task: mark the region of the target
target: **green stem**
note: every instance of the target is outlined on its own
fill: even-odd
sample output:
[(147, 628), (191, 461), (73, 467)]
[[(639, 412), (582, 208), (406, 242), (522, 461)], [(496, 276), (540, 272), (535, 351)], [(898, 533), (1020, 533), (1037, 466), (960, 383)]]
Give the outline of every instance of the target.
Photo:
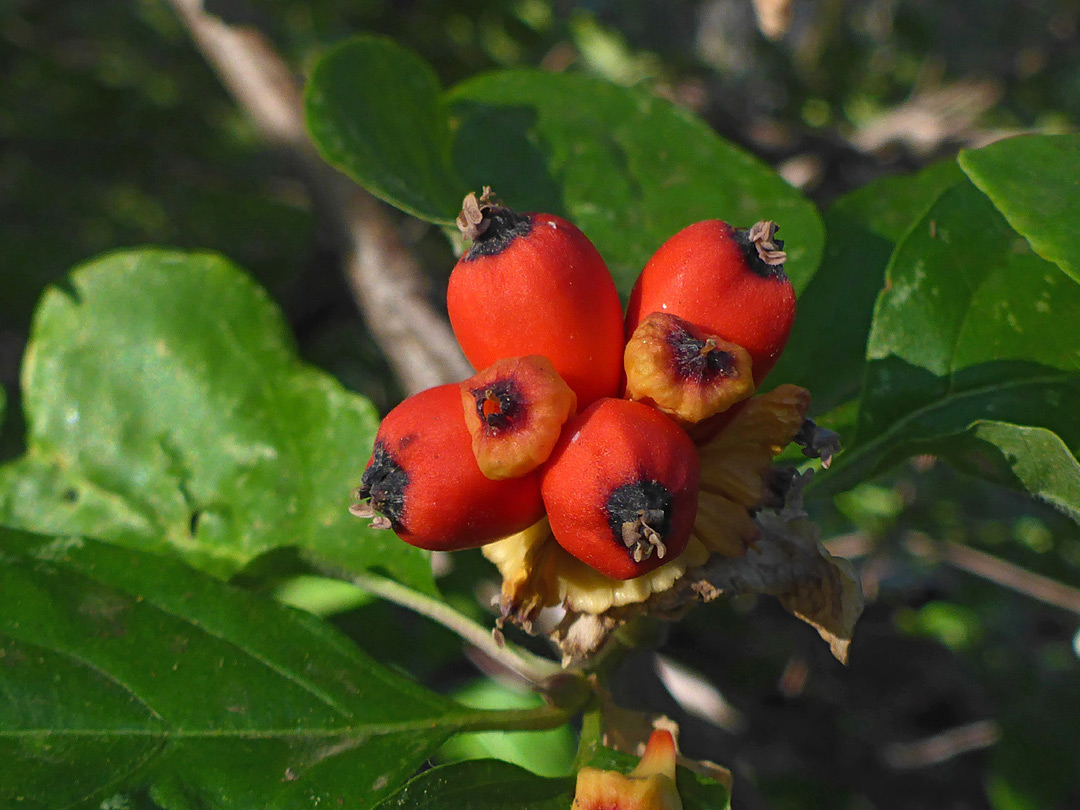
[(506, 710), (479, 710), (471, 713), (467, 719), (463, 719), (458, 726), (459, 732), (496, 731), (521, 731), (546, 730), (561, 727), (570, 721), (582, 707), (580, 703), (576, 705), (556, 706), (545, 705), (530, 709)]
[(487, 656), (523, 678), (534, 686), (542, 686), (549, 678), (562, 672), (561, 668), (557, 663), (514, 646), (496, 638), (490, 630), (480, 625), (437, 598), (421, 593), (388, 578), (366, 573), (348, 575), (348, 579), (360, 589), (407, 608), (442, 625), (483, 652)]
[(602, 711), (601, 704), (597, 701), (583, 714), (581, 732), (573, 766), (575, 772), (592, 762), (603, 743), (603, 732)]
[(588, 669), (603, 681), (606, 681), (627, 655), (635, 649), (657, 647), (661, 644), (662, 623), (647, 616), (637, 616), (629, 620), (612, 635), (604, 645), (590, 660)]

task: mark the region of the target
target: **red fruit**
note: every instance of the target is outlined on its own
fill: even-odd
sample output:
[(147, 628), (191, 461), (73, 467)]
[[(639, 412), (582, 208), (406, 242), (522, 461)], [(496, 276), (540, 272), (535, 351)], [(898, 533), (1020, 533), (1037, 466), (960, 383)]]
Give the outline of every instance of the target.
[(687, 544), (696, 514), (700, 468), (697, 450), (686, 434), (670, 419), (647, 405), (626, 400), (602, 399), (568, 422), (558, 444), (541, 473), (541, 491), (555, 540), (570, 554), (608, 577), (623, 580), (642, 575), (681, 554)]
[(501, 358), (534, 354), (546, 356), (576, 395), (581, 408), (601, 397), (617, 395), (621, 380), (623, 336), (621, 304), (613, 281), (599, 252), (578, 228), (558, 216), (539, 213), (520, 214), (470, 194), (457, 223), (464, 236), (474, 243), (455, 266), (448, 283), (447, 306), (453, 329), (465, 354), (476, 369), (485, 369)]
[(783, 269), (783, 242), (773, 239), (776, 223), (760, 222), (749, 229), (736, 229), (719, 220), (708, 220), (688, 226), (665, 242), (648, 262), (631, 293), (626, 320), (626, 334), (628, 338), (647, 315), (654, 312), (664, 312), (679, 316), (701, 329), (743, 347), (751, 355), (754, 380), (759, 385), (779, 358), (787, 341), (794, 320), (796, 301), (793, 288)]
[(563, 425), (576, 409), (576, 395), (558, 375), (547, 358), (538, 355), (501, 359), (486, 370), (460, 384), (466, 425), (471, 436), (473, 453), (483, 474), (492, 479), (514, 478), (533, 471), (548, 458), (558, 439)]
[(477, 546), (529, 527), (544, 515), (537, 474), (497, 482), (483, 476), (472, 453), (472, 440), (466, 428), (459, 384), (447, 384), (424, 391), (405, 400), (385, 417), (377, 433), (373, 453), (355, 495), (359, 502), (350, 510), (361, 517), (375, 517), (374, 525), (392, 529), (401, 539), (415, 546), (433, 550), (453, 550)]

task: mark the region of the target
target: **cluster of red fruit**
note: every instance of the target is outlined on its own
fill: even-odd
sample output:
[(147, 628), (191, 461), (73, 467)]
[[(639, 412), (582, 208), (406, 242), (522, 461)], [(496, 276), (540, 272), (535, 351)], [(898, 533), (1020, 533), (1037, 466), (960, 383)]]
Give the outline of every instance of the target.
[(447, 305), (452, 326), (468, 360), (482, 372), (462, 383), (439, 386), (410, 397), (389, 413), (382, 423), (352, 511), (396, 532), (406, 542), (425, 549), (452, 550), (483, 545), (529, 527), (546, 515), (556, 542), (570, 554), (608, 577), (621, 580), (639, 576), (678, 556), (687, 545), (697, 510), (701, 465), (697, 446), (716, 433), (774, 366), (786, 342), (795, 313), (795, 293), (783, 270), (784, 254), (773, 222), (762, 222), (744, 231), (714, 219), (691, 225), (670, 238), (649, 261), (633, 289), (625, 316), (611, 275), (595, 246), (570, 222), (550, 214), (521, 214), (491, 201), (488, 189), (482, 197), (468, 196), (457, 224), (472, 245), (451, 272)]

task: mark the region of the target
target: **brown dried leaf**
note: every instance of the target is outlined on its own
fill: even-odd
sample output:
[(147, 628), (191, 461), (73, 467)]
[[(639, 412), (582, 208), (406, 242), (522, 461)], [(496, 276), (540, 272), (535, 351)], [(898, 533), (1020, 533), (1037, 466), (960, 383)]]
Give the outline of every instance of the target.
[(820, 545), (818, 528), (804, 516), (788, 517), (773, 512), (757, 516), (763, 535), (744, 557), (736, 559), (713, 559), (707, 567), (698, 592), (706, 600), (720, 594), (763, 593), (778, 597), (785, 609), (816, 628), (838, 660), (847, 664), (849, 647), (855, 624), (863, 609), (863, 597), (860, 584), (849, 562), (832, 556)]
[(726, 428), (699, 448), (701, 464), (701, 487), (705, 491), (721, 494), (749, 508), (759, 506), (765, 494), (765, 477), (775, 455), (779, 454), (798, 432), (802, 425), (811, 401), (809, 391), (787, 383), (767, 393), (745, 401)]

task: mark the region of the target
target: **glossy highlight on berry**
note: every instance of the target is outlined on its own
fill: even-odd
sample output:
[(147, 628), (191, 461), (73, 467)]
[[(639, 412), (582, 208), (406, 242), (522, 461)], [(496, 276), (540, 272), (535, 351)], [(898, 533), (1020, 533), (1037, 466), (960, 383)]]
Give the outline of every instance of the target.
[(609, 578), (624, 580), (642, 575), (677, 557), (686, 547), (696, 514), (700, 465), (696, 449), (687, 435), (672, 420), (647, 405), (626, 400), (604, 399), (595, 403), (568, 423), (559, 442), (541, 473), (542, 495), (554, 538), (570, 554)]

